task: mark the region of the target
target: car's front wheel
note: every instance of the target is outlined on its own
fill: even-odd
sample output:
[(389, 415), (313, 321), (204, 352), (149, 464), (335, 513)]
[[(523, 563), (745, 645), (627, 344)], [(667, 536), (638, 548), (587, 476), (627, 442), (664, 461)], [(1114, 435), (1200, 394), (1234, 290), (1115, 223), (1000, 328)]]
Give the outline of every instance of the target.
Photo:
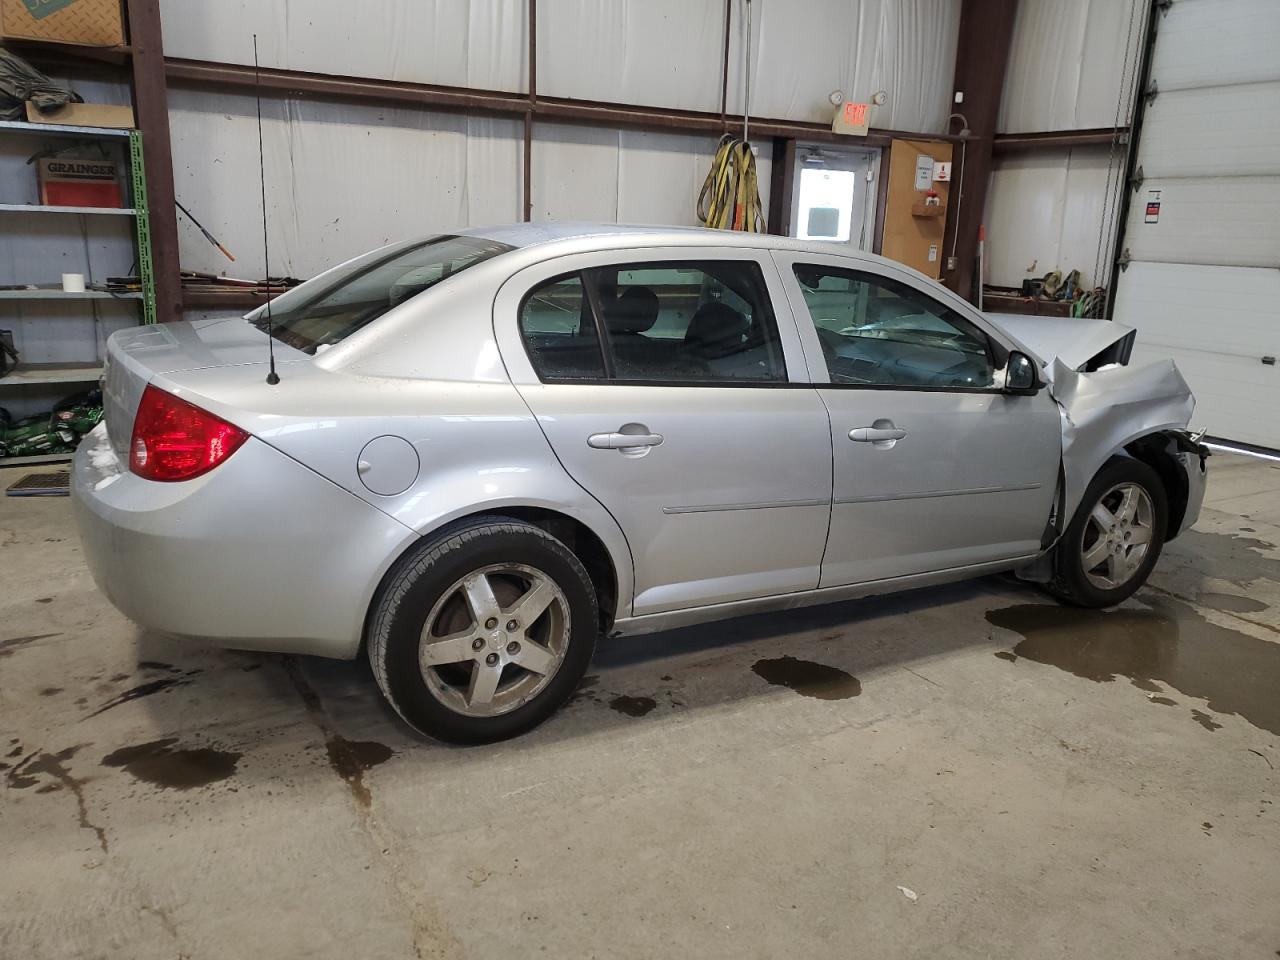
[(534, 525), (491, 515), (471, 520), (423, 543), (402, 560), (381, 591), (369, 622), (368, 654), (380, 688), (399, 714), (419, 731), (442, 740), (461, 743), (489, 742), (521, 734), (543, 721), (571, 695), (587, 668), (599, 628), (597, 601), (590, 578), (578, 559), (562, 542)]
[(1167, 500), (1164, 487), (1155, 471), (1142, 462), (1127, 458), (1114, 458), (1101, 469), (1090, 484), (1073, 519), (1054, 550), (1054, 578), (1047, 587), (1064, 601), (1080, 606), (1097, 608), (1118, 604), (1135, 592), (1147, 579), (1160, 554), (1166, 536)]

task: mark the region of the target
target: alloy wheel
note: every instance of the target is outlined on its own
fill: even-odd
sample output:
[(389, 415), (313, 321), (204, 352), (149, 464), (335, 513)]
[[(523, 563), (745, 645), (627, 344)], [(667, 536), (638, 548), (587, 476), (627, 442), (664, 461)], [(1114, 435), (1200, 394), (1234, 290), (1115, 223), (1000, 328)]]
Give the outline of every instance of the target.
[(541, 693), (556, 674), (568, 649), (571, 625), (568, 601), (559, 586), (543, 571), (521, 564), (494, 564), (477, 569), (456, 581), (438, 600), (425, 621), (419, 646), (419, 667), (430, 693), (451, 711), (470, 717), (493, 717), (513, 711)]
[(1102, 495), (1092, 509), (1084, 529), (1080, 550), (1082, 567), (1090, 583), (1101, 590), (1114, 590), (1128, 583), (1141, 567), (1149, 551), (1153, 533), (1154, 508), (1149, 494), (1140, 484), (1125, 482), (1116, 485)]

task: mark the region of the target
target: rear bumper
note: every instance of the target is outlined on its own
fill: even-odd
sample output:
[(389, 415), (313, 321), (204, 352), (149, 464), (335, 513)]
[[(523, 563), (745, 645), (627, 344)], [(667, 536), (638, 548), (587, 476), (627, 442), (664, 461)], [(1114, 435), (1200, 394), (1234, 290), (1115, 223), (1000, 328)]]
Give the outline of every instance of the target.
[(125, 615), (147, 629), (232, 647), (350, 658), (358, 653), (366, 610), (383, 573), (416, 535), (412, 530), (266, 444), (252, 438), (225, 463), (202, 477), (180, 483), (158, 483), (137, 477), (121, 466), (100, 425), (83, 440), (75, 456), (72, 479), (73, 509), (88, 566), (101, 591)]

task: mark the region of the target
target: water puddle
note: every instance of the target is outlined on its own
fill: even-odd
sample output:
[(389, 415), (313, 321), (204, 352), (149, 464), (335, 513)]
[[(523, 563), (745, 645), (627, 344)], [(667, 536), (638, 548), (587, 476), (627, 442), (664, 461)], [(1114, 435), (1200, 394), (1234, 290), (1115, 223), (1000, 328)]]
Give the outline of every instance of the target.
[(843, 670), (828, 665), (787, 656), (778, 658), (758, 660), (752, 667), (753, 672), (771, 684), (786, 687), (804, 696), (825, 700), (840, 700), (858, 696), (861, 692), (861, 685), (857, 678)]
[(104, 756), (101, 762), (103, 766), (124, 769), (135, 778), (162, 788), (185, 790), (204, 786), (231, 777), (235, 772), (241, 753), (207, 748), (174, 748), (177, 738), (165, 738), (118, 749)]
[[(1022, 604), (987, 612), (986, 618), (993, 625), (1019, 633), (1025, 638), (1012, 649), (1015, 656), (1050, 665), (1095, 682), (1110, 682), (1122, 676), (1141, 689), (1158, 692), (1162, 683), (1188, 697), (1205, 700), (1212, 713), (1238, 715), (1257, 727), (1280, 736), (1280, 645), (1212, 624), (1187, 604), (1165, 599), (1151, 599), (1147, 610), (1125, 609), (1106, 612), (1046, 604)], [(1193, 711), (1193, 718), (1210, 731), (1220, 726), (1201, 711)]]
[(1204, 562), (1196, 566), (1211, 572), (1213, 577), (1246, 588), (1255, 580), (1262, 578), (1280, 582), (1280, 560), (1267, 556), (1265, 552), (1277, 549), (1275, 544), (1253, 537), (1205, 532), (1193, 529), (1182, 533), (1170, 548), (1172, 554), (1193, 556)]
[(609, 705), (613, 710), (631, 717), (641, 717), (652, 711), (656, 706), (656, 702), (653, 698), (641, 696), (620, 695), (609, 700)]
[(364, 773), (389, 759), (395, 753), (390, 747), (375, 741), (352, 741), (335, 734), (326, 737), (326, 750), (330, 766), (348, 785), (356, 801), (366, 809), (371, 805), (372, 797), (368, 787), (364, 782)]
[[(66, 765), (84, 745), (82, 744), (64, 749), (55, 753), (34, 752), (8, 774), (7, 783), (11, 789), (24, 789), (38, 785), (36, 793), (47, 794), (67, 788), (75, 799), (80, 827), (94, 832), (102, 852), (107, 853), (109, 848), (105, 830), (89, 821), (87, 807), (83, 789), (84, 780), (73, 776)], [(42, 776), (49, 779), (41, 781)]]
[(1202, 592), (1197, 595), (1196, 599), (1199, 604), (1221, 611), (1231, 613), (1257, 613), (1269, 609), (1267, 604), (1250, 597), (1214, 592)]

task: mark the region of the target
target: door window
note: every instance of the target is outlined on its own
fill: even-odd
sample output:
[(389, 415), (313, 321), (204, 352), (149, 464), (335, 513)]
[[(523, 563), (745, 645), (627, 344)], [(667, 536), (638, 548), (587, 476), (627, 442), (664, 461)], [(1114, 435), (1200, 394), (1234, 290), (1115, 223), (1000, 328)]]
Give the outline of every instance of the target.
[(673, 262), (625, 264), (586, 271), (600, 314), (616, 379), (642, 381), (785, 381), (785, 367), (774, 315), (758, 264), (738, 261)]
[(604, 378), (605, 370), (595, 323), (580, 275), (576, 273), (548, 281), (531, 292), (524, 300), (520, 314), (521, 334), (534, 369), (542, 381), (589, 380)]
[[(520, 314), (521, 334), (535, 370), (542, 381), (601, 379), (635, 382), (725, 383), (786, 381), (785, 364), (775, 318), (759, 264), (743, 261), (666, 261), (615, 265), (590, 269), (548, 281), (527, 295)], [(601, 356), (600, 333), (606, 348)]]
[(960, 314), (907, 284), (874, 274), (813, 264), (796, 264), (793, 269), (821, 343), (830, 379), (835, 384), (875, 385), (919, 389), (993, 389), (996, 380), (988, 337)]

